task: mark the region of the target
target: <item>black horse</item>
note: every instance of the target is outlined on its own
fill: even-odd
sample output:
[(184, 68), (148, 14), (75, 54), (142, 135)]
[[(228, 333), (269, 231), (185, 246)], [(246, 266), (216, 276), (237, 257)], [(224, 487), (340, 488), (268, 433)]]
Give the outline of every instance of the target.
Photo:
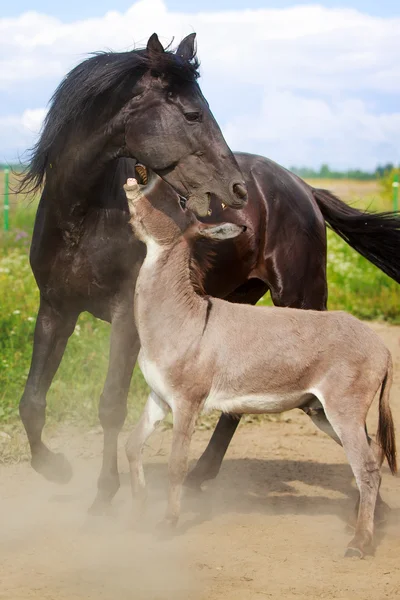
[[(118, 489), (117, 437), (125, 417), (128, 388), (139, 348), (139, 342), (133, 321), (133, 296), (136, 279), (144, 256), (144, 248), (132, 235), (128, 222), (129, 216), (123, 185), (128, 177), (142, 177), (144, 184), (149, 174), (132, 159), (111, 156), (103, 146), (93, 156), (94, 164), (88, 159), (77, 161), (82, 151), (76, 139), (81, 127), (67, 122), (60, 139), (55, 136), (54, 149), (48, 131), (54, 131), (54, 121), (66, 90), (61, 86), (54, 99), (47, 123), (34, 155), (27, 181), (40, 182), (40, 176), (46, 168), (46, 184), (38, 211), (31, 252), (32, 267), (41, 292), (41, 301), (35, 333), (32, 365), (21, 404), (21, 413), (31, 445), (33, 467), (51, 479), (67, 480), (71, 469), (63, 456), (51, 454), (41, 441), (47, 392), (80, 312), (85, 311), (112, 323), (110, 361), (99, 410), (100, 420), (104, 429), (104, 456), (97, 498), (92, 508), (94, 512), (103, 511)], [(400, 219), (394, 214), (368, 214), (349, 207), (327, 191), (314, 189), (293, 174), (265, 158), (239, 153), (236, 157), (250, 194), (245, 209), (239, 211), (226, 207), (227, 197), (219, 187), (211, 197), (211, 213), (204, 221), (230, 221), (247, 225), (246, 234), (218, 246), (210, 269), (208, 263), (210, 247), (204, 243), (196, 248), (199, 259), (203, 256), (204, 283), (207, 293), (235, 302), (256, 303), (269, 289), (275, 305), (324, 310), (327, 302), (326, 263), (326, 222), (353, 247), (396, 280), (400, 281)], [(189, 482), (198, 484), (216, 474), (238, 421), (228, 417), (222, 417), (207, 450), (189, 478)], [(140, 155), (140, 160), (147, 166), (154, 164), (150, 157)], [(42, 158), (41, 149), (46, 141), (49, 155)], [(164, 194), (166, 183), (158, 182), (159, 193)], [(86, 126), (80, 144), (92, 131)], [(236, 190), (241, 196), (244, 189), (239, 179)], [(200, 202), (200, 211), (204, 212), (207, 202)], [(206, 165), (202, 173), (206, 180), (208, 171)], [(214, 178), (216, 170), (213, 164), (210, 171)], [(34, 167), (40, 158), (41, 170)], [(90, 61), (84, 69), (90, 73)], [(185, 139), (185, 130), (178, 131)], [(56, 158), (57, 170), (53, 171)]]
[(73, 69), (55, 92), (40, 138), (32, 153), (30, 166), (21, 181), (20, 190), (33, 192), (44, 185), (35, 223), (30, 257), (32, 269), (40, 291), (40, 305), (35, 329), (32, 362), (25, 390), (20, 405), (20, 414), (30, 442), (33, 467), (50, 479), (68, 480), (71, 470), (63, 456), (54, 454), (42, 443), (41, 435), (45, 420), (46, 394), (63, 355), (67, 341), (81, 312), (87, 311), (112, 323), (110, 365), (98, 412), (104, 431), (104, 458), (96, 507), (112, 497), (119, 485), (117, 466), (117, 437), (126, 416), (126, 397), (138, 349), (138, 340), (132, 320), (133, 281), (143, 256), (143, 247), (131, 237), (127, 222), (126, 201), (121, 184), (134, 173), (132, 167), (138, 159), (156, 172), (186, 198), (188, 206), (200, 215), (208, 213), (211, 192), (216, 190), (228, 205), (240, 208), (245, 204), (247, 195), (243, 177), (198, 85), (198, 66), (192, 34), (182, 41), (175, 52), (165, 50), (154, 33), (145, 49), (122, 53), (106, 53), (96, 54)]

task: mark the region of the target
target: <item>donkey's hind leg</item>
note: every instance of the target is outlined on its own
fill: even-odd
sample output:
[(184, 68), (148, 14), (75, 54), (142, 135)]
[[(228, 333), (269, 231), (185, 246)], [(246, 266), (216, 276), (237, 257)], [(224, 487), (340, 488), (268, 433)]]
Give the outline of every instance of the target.
[(146, 498), (145, 478), (143, 469), (142, 453), (145, 442), (155, 429), (158, 423), (163, 420), (169, 411), (168, 405), (152, 391), (147, 400), (145, 407), (138, 423), (130, 435), (126, 444), (126, 452), (129, 464), (131, 481), (132, 497), (137, 499), (142, 509)]
[(375, 509), (381, 480), (380, 466), (366, 436), (365, 424), (361, 418), (355, 417), (351, 422), (346, 415), (332, 407), (325, 407), (326, 415), (338, 436), (342, 444), (356, 480), (360, 495), (360, 499), (355, 534), (346, 551), (346, 556), (355, 556), (362, 557), (372, 544)]
[[(311, 419), (316, 426), (323, 432), (333, 439), (337, 444), (342, 445), (342, 443), (326, 416), (324, 409), (321, 403), (315, 399), (311, 405), (303, 407), (302, 409)], [(387, 512), (390, 510), (389, 506), (383, 501), (379, 491), (378, 493), (375, 512), (375, 519), (377, 523), (381, 523), (385, 521)], [(367, 428), (364, 429), (367, 436), (368, 442), (374, 454), (380, 468), (384, 458), (382, 450), (378, 444), (368, 436)], [(360, 500), (358, 499), (355, 509), (355, 523), (357, 520)], [(353, 519), (349, 525), (353, 526)]]
[(19, 405), (20, 416), (26, 431), (31, 450), (32, 459), (31, 463), (33, 468), (49, 480), (61, 483), (68, 482), (72, 475), (71, 466), (62, 454), (50, 451), (42, 440), (42, 433), (45, 422), (46, 400), (46, 395), (63, 356), (69, 338), (74, 330), (77, 319), (79, 313), (61, 313), (47, 303), (45, 299), (41, 298), (35, 329), (31, 365), (24, 392)]

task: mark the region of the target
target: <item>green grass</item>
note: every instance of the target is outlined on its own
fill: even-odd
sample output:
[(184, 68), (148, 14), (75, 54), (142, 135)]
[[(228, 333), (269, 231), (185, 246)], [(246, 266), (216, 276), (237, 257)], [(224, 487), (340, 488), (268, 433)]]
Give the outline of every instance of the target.
[[(10, 213), (10, 232), (0, 234), (0, 423), (13, 423), (18, 414), (18, 404), (28, 372), (32, 347), (34, 325), (38, 304), (38, 291), (29, 266), (28, 253), (37, 203), (17, 202), (13, 201)], [(97, 423), (97, 404), (107, 372), (110, 326), (84, 313), (80, 318), (76, 329), (70, 340), (62, 363), (48, 395), (48, 417), (50, 422), (71, 421), (83, 421), (91, 426)], [(364, 319), (381, 319), (400, 324), (400, 300), (398, 285), (353, 251), (336, 236), (329, 231), (328, 267), (329, 309), (344, 309)], [(137, 368), (133, 377), (129, 398), (129, 421), (135, 421), (147, 394), (147, 386)], [(352, 189), (351, 198), (358, 205), (380, 210), (390, 208), (385, 201), (377, 196), (376, 186), (361, 185), (359, 197)], [(333, 186), (328, 182), (318, 182), (328, 188)], [(266, 297), (260, 303), (269, 304), (270, 300)]]

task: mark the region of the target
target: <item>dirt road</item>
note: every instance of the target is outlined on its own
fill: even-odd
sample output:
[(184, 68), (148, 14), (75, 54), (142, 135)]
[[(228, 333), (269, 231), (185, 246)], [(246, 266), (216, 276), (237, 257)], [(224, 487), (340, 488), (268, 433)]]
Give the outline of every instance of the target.
[[(96, 432), (83, 433), (68, 429), (58, 432), (50, 441), (52, 448), (64, 451), (74, 464), (74, 478), (66, 487), (57, 487), (46, 482), (33, 472), (27, 463), (1, 468), (0, 529), (0, 600), (211, 600), (314, 599), (367, 600), (394, 599), (400, 597), (400, 482), (384, 467), (382, 494), (393, 510), (384, 529), (378, 530), (376, 556), (360, 560), (343, 558), (344, 549), (351, 535), (345, 528), (355, 502), (355, 486), (342, 449), (321, 433), (298, 411), (292, 411), (279, 422), (267, 422), (239, 427), (218, 479), (207, 486), (200, 496), (185, 495), (182, 520), (173, 539), (164, 539), (154, 526), (162, 517), (166, 500), (166, 463), (170, 446), (170, 431), (155, 433), (145, 454), (146, 472), (149, 484), (149, 507), (145, 517), (138, 519), (132, 515), (126, 463), (121, 442), (122, 487), (114, 502), (113, 513), (105, 518), (89, 518), (85, 512), (92, 499), (100, 463), (101, 435)], [(396, 424), (400, 432), (400, 328), (373, 325), (392, 351), (395, 359), (395, 382), (392, 393), (392, 405)], [(192, 447), (192, 458), (199, 456), (211, 432), (197, 432)], [(374, 405), (370, 429), (375, 432), (376, 410)]]

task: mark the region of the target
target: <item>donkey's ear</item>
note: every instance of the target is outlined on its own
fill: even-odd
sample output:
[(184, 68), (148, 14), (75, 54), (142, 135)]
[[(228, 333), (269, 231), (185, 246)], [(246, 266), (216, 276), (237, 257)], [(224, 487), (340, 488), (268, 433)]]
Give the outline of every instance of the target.
[(180, 43), (176, 51), (176, 55), (180, 56), (184, 61), (189, 61), (193, 59), (196, 53), (195, 45), (196, 33), (192, 33), (185, 37)]
[(246, 226), (237, 225), (232, 223), (221, 223), (221, 224), (209, 226), (205, 225), (199, 228), (198, 234), (203, 237), (215, 240), (225, 240), (234, 238), (238, 236), (246, 230)]
[(153, 33), (150, 37), (147, 43), (147, 52), (153, 54), (159, 54), (164, 53), (164, 49), (156, 33)]

